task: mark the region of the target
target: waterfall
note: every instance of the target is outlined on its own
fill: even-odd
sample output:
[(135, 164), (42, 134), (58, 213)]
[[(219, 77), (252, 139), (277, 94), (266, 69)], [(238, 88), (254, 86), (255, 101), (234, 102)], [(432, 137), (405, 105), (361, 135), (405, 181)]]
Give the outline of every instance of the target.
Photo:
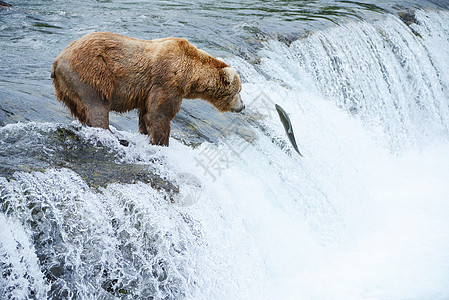
[(383, 132), (388, 144), (394, 151), (412, 145), (420, 145), (430, 142), (436, 138), (448, 138), (449, 118), (448, 96), (449, 92), (449, 77), (445, 68), (449, 63), (449, 32), (448, 13), (444, 11), (432, 11), (426, 12), (417, 10), (416, 15), (416, 22), (410, 25), (413, 31), (397, 17), (393, 15), (386, 15), (379, 20), (370, 20), (345, 24), (314, 33), (307, 37), (292, 43), (289, 47), (274, 41), (269, 42), (263, 53), (266, 72), (302, 90), (309, 90), (334, 103), (340, 108), (361, 119), (366, 126), (372, 130), (378, 129)]

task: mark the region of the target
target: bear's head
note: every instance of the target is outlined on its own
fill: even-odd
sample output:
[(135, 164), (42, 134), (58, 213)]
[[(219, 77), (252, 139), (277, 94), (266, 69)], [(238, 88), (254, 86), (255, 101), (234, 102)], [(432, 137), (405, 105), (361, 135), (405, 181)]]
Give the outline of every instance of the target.
[(221, 87), (221, 94), (216, 100), (213, 104), (219, 111), (223, 112), (228, 111), (236, 112), (240, 112), (246, 107), (240, 97), (241, 86), (241, 82), (239, 77), (235, 69), (230, 67), (225, 67), (220, 70), (221, 85), (218, 86)]
[(242, 88), (240, 78), (235, 69), (226, 64), (222, 59), (213, 57), (207, 54), (207, 57), (198, 64), (202, 67), (196, 72), (194, 72), (188, 94), (186, 97), (191, 99), (200, 98), (209, 102), (220, 112), (241, 112), (245, 107), (245, 106), (239, 94)]

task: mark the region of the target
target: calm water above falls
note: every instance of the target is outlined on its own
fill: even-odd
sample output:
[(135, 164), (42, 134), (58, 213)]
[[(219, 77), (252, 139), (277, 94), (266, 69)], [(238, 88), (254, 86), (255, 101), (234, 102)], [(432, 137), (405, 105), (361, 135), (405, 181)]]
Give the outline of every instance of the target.
[[(449, 189), (446, 181), (449, 176), (449, 10), (448, 1), (231, 1), (78, 1), (9, 1), (14, 6), (0, 9), (0, 299), (403, 299), (447, 299), (449, 295)], [(243, 81), (242, 96), (248, 107), (244, 114), (218, 114), (208, 103), (186, 100), (173, 124), (170, 148), (150, 146), (146, 137), (137, 133), (136, 113), (110, 114), (114, 134), (74, 124), (67, 110), (54, 99), (50, 76), (51, 61), (69, 42), (89, 32), (106, 30), (146, 39), (168, 36), (187, 37), (192, 43), (225, 60), (237, 69)], [(288, 111), (303, 158), (295, 155), (274, 108), (275, 102)], [(131, 141), (128, 147), (120, 146), (117, 137)]]

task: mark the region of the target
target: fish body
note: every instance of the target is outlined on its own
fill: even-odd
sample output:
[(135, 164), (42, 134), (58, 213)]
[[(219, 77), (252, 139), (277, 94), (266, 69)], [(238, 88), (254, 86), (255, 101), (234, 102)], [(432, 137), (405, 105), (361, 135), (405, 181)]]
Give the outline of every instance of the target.
[(290, 120), (287, 114), (283, 108), (276, 104), (275, 103), (275, 107), (279, 115), (281, 122), (283, 125), (286, 133), (293, 147), (301, 157), (303, 156), (300, 152), (297, 145), (293, 131), (292, 125)]

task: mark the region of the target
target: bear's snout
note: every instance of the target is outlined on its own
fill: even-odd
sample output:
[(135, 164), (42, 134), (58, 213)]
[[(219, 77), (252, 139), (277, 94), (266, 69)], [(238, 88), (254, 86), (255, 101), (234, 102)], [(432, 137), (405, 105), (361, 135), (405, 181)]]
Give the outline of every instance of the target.
[(232, 112), (238, 113), (242, 111), (245, 107), (245, 106), (241, 98), (240, 94), (237, 94), (234, 99), (234, 103), (231, 109)]

